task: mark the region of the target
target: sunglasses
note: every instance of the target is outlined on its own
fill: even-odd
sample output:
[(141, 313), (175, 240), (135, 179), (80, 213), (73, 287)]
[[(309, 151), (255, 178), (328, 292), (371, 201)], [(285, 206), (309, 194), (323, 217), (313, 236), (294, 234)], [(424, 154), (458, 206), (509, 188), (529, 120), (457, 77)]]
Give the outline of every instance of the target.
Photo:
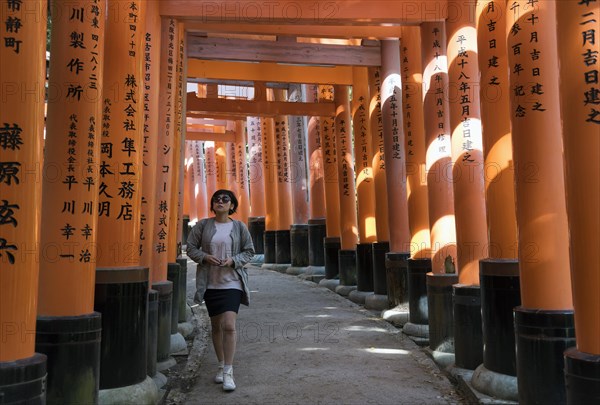
[(212, 199), (213, 202), (217, 202), (217, 203), (221, 202), (223, 203), (227, 203), (231, 201), (231, 199), (230, 197), (226, 195), (221, 195), (223, 196), (217, 196)]

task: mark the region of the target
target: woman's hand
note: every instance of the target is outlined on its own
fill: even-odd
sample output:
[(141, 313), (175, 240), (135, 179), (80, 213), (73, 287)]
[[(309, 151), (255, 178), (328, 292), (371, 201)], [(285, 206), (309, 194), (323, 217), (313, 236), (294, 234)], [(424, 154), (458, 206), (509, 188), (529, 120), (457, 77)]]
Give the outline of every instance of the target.
[(207, 264), (218, 266), (221, 266), (223, 261), (212, 255), (206, 255), (204, 258), (204, 262)]
[(232, 258), (228, 258), (224, 260), (222, 260), (222, 264), (221, 262), (220, 266), (225, 267), (234, 267), (234, 263)]

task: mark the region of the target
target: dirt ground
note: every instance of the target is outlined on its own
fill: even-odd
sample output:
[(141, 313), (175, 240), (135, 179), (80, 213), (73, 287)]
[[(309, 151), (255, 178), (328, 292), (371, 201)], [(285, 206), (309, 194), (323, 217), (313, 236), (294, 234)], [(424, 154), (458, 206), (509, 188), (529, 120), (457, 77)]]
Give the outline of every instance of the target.
[[(385, 404), (463, 404), (468, 402), (422, 349), (395, 327), (380, 318), (377, 313), (368, 310), (327, 289), (296, 277), (250, 266), (251, 303), (249, 307), (242, 306), (238, 318), (238, 348), (234, 364), (234, 373), (237, 389), (230, 393), (223, 393), (221, 386), (211, 381), (217, 366), (210, 339), (209, 318), (203, 305), (192, 306), (195, 333), (188, 340), (189, 355), (176, 357), (177, 365), (164, 372), (168, 379), (165, 395), (161, 403), (166, 405), (183, 404)], [(195, 266), (191, 261), (188, 265), (188, 297), (191, 304), (194, 291)]]

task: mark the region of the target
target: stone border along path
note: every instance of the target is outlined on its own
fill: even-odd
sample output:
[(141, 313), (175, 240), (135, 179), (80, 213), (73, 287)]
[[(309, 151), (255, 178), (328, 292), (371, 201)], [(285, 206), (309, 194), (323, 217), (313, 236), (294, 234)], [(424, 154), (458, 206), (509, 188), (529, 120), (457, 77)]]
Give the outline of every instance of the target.
[[(203, 305), (192, 307), (197, 328), (187, 358), (178, 358), (178, 365), (166, 372), (170, 380), (162, 404), (440, 404), (463, 404), (468, 402), (426, 353), (400, 331), (374, 313), (327, 289), (299, 278), (249, 265), (251, 296), (250, 307), (241, 306), (237, 324), (238, 348), (234, 364), (234, 373), (237, 389), (230, 393), (223, 392), (221, 386), (212, 381), (217, 364), (210, 340), (208, 315)], [(188, 302), (192, 302), (195, 285), (195, 263), (188, 261)]]

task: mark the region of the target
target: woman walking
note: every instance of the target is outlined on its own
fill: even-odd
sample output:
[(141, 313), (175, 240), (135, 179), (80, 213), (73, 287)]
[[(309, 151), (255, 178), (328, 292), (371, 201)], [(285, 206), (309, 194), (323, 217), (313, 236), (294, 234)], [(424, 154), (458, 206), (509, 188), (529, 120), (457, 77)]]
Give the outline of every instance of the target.
[(193, 228), (187, 240), (187, 256), (199, 264), (197, 272), (197, 286), (205, 286), (206, 291), (197, 291), (196, 296), (203, 297), (211, 320), (211, 332), (214, 350), (219, 363), (219, 369), (214, 379), (215, 383), (223, 383), (223, 391), (232, 391), (236, 388), (233, 376), (233, 361), (236, 348), (236, 319), (240, 304), (249, 305), (248, 275), (243, 266), (251, 260), (254, 254), (254, 249), (250, 233), (244, 223), (228, 217), (237, 211), (238, 202), (234, 194), (228, 190), (220, 189), (212, 195), (210, 209), (216, 216), (200, 220)]

